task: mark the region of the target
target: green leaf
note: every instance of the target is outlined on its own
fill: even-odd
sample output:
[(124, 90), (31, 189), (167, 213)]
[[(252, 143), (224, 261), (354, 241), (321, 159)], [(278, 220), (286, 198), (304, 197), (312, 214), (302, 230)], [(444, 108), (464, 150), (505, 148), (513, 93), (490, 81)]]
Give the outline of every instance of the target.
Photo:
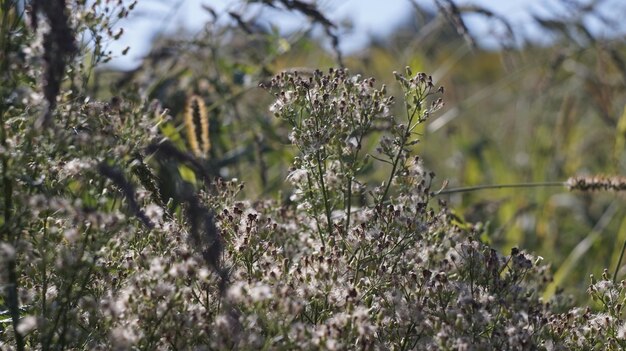
[(197, 185), (195, 172), (190, 168), (184, 165), (179, 165), (178, 168), (179, 173), (182, 179), (190, 183), (196, 185), (196, 183)]

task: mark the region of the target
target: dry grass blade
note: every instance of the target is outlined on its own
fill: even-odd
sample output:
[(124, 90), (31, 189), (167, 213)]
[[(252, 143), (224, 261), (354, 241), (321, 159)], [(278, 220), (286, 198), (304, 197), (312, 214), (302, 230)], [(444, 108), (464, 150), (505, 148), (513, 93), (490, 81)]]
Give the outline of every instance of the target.
[(446, 17), (456, 30), (458, 34), (462, 36), (468, 43), (473, 49), (477, 48), (476, 42), (470, 33), (462, 17), (462, 14), (458, 6), (451, 0), (437, 0), (435, 2), (438, 8)]

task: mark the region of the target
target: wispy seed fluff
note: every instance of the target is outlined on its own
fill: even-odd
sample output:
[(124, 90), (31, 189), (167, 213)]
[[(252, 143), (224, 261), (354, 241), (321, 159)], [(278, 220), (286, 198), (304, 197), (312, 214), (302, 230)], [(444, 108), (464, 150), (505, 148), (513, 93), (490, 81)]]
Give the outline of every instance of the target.
[(209, 128), (209, 122), (205, 104), (202, 98), (197, 95), (192, 95), (188, 97), (184, 115), (184, 122), (186, 127), (187, 139), (191, 149), (194, 154), (199, 157), (206, 157), (210, 149)]
[(600, 190), (617, 192), (626, 191), (626, 177), (622, 176), (613, 176), (594, 175), (590, 176), (577, 176), (569, 178), (566, 183), (569, 190), (592, 191)]

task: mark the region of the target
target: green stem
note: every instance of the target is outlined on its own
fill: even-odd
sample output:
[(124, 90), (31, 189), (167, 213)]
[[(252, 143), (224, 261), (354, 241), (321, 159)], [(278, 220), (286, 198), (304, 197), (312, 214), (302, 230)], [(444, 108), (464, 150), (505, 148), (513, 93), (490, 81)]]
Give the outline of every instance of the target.
[(567, 185), (563, 182), (538, 182), (536, 183), (526, 183), (506, 184), (486, 185), (482, 185), (463, 187), (444, 189), (433, 194), (434, 196), (450, 194), (459, 193), (470, 192), (480, 190), (492, 189), (515, 188), (524, 188), (547, 187), (562, 187)]
[(407, 107), (408, 122), (406, 127), (403, 133), (399, 149), (396, 155), (392, 165), (392, 169), (383, 194), (379, 201), (379, 205), (382, 206), (387, 196), (390, 189), (391, 184), (395, 176), (398, 163), (403, 152), (405, 146), (410, 136), (410, 132), (414, 126), (412, 126), (415, 115), (421, 110), (418, 103), (415, 108), (409, 115), (408, 105), (405, 104)]
[[(322, 248), (325, 248), (325, 242), (324, 238), (319, 222), (319, 216), (317, 210), (317, 208), (314, 204), (312, 207), (318, 233), (322, 246)], [(311, 178), (308, 172), (307, 173), (307, 179), (309, 188), (309, 192), (308, 194), (310, 198), (311, 203), (313, 204), (313, 197), (311, 193), (312, 191), (312, 186), (313, 186)]]
[(345, 234), (347, 235), (348, 231), (350, 227), (351, 207), (351, 200), (352, 194), (351, 190), (352, 186), (352, 176), (350, 176), (349, 180), (348, 178), (347, 190), (346, 194), (347, 194), (345, 209), (346, 213)]
[(322, 168), (322, 161), (319, 149), (316, 153), (316, 157), (318, 169), (320, 186), (322, 193), (327, 221), (327, 225), (328, 235), (332, 237), (332, 227), (331, 214), (330, 203), (329, 203), (324, 181), (324, 172)]
[[(43, 320), (47, 321), (48, 317), (47, 300), (46, 295), (48, 287), (47, 264), (48, 254), (47, 256), (46, 244), (48, 229), (48, 215), (45, 215), (43, 222), (43, 234), (40, 243), (41, 271), (42, 286), (41, 287), (41, 315)], [(49, 345), (45, 343), (45, 333), (41, 333), (40, 338), (41, 346), (43, 351), (48, 351)]]
[[(84, 232), (85, 240), (80, 247), (76, 262), (68, 267), (65, 267), (69, 276), (69, 281), (62, 294), (60, 300), (62, 302), (57, 315), (55, 317), (50, 329), (47, 330), (48, 333), (42, 346), (43, 350), (54, 344), (56, 349), (64, 349), (65, 340), (68, 326), (68, 312), (74, 307), (77, 300), (75, 297), (79, 296), (83, 296), (83, 292), (87, 289), (87, 285), (93, 271), (93, 264), (88, 265), (86, 274), (81, 277), (81, 272), (84, 268), (82, 264), (87, 250), (89, 249), (90, 241), (93, 240), (91, 233), (92, 228), (89, 224)], [(59, 339), (55, 342), (54, 337), (58, 328), (60, 328), (59, 333)], [(75, 289), (75, 283), (82, 278), (78, 289)]]
[(401, 153), (405, 143), (403, 141), (400, 146), (400, 150), (397, 154), (392, 165), (392, 168), (389, 179), (388, 179), (385, 190), (379, 202), (381, 206), (384, 202), (387, 196), (392, 182), (396, 172), (397, 165), (399, 161)]
[(358, 170), (356, 169), (355, 165), (358, 161), (359, 154), (363, 138), (369, 128), (369, 123), (367, 126), (359, 137), (357, 141), (357, 149), (353, 157), (351, 164), (348, 182), (346, 203), (345, 205), (346, 215), (345, 234), (347, 235), (350, 227), (352, 198), (352, 184)]

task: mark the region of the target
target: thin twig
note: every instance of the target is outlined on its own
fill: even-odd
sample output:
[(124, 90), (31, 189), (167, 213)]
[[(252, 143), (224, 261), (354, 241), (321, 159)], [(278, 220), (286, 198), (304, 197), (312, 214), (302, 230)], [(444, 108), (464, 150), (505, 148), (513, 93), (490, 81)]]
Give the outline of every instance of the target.
[(522, 188), (545, 187), (555, 187), (559, 186), (562, 187), (566, 186), (566, 182), (540, 182), (536, 183), (527, 183), (505, 184), (496, 184), (471, 186), (446, 189), (436, 192), (431, 195), (435, 196), (458, 193), (470, 192), (480, 190), (492, 189), (515, 188)]

